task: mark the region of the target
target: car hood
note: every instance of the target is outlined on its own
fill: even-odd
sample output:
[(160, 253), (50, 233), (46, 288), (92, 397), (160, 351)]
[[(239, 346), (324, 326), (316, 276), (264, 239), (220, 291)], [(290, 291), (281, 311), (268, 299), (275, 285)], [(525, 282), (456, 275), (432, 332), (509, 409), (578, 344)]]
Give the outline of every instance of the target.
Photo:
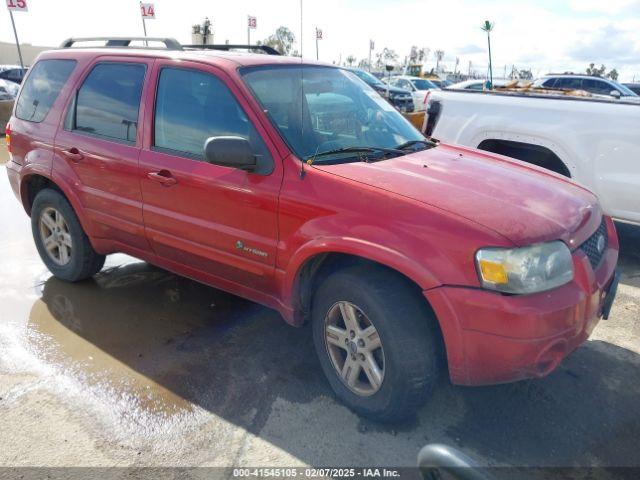
[(492, 230), (519, 246), (559, 239), (563, 240), (573, 249), (587, 239), (595, 230), (603, 214), (596, 198), (591, 192), (568, 179), (534, 166), (508, 158), (470, 149), (441, 144), (437, 147), (388, 160), (370, 163), (361, 162), (332, 165), (315, 165), (315, 167), (333, 174), (404, 196), (465, 218)]

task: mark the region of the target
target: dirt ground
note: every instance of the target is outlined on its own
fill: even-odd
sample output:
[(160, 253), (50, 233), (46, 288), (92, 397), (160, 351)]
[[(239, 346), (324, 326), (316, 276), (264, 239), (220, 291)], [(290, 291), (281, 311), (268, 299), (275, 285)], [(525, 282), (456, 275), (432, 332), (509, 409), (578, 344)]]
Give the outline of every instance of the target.
[(580, 466), (601, 467), (640, 466), (638, 447), (640, 433), (640, 228), (618, 224), (622, 246), (620, 287), (610, 320), (600, 322), (591, 339), (561, 364), (559, 369), (544, 379), (499, 386), (476, 388), (452, 387), (445, 379), (416, 418), (398, 425), (381, 425), (362, 419), (337, 402), (322, 375), (312, 347), (309, 328), (289, 328), (274, 311), (171, 274), (124, 255), (109, 256), (106, 269), (93, 280), (71, 285), (52, 278), (41, 262), (32, 241), (29, 220), (11, 192), (4, 167), (0, 166), (0, 251), (5, 252), (0, 259), (0, 467), (37, 466), (323, 466), (415, 465), (417, 452), (425, 443), (436, 442), (454, 445), (492, 465)]

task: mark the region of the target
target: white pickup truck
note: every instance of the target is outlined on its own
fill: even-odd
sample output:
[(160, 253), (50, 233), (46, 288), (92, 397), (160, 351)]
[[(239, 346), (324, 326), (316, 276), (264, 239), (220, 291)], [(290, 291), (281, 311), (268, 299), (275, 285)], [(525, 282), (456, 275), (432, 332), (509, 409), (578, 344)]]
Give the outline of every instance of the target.
[(505, 92), (443, 91), (431, 92), (423, 129), (427, 135), (446, 143), (454, 143), (501, 154), (543, 167), (569, 177), (585, 186), (598, 195), (605, 211), (617, 219), (640, 224), (640, 105), (616, 101), (566, 96)]

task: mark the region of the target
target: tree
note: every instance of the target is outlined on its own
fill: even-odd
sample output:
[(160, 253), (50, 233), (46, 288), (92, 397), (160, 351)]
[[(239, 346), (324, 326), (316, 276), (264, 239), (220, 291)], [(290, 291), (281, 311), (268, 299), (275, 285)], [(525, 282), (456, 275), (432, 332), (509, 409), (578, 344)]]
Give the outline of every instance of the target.
[(594, 63), (590, 63), (589, 67), (586, 70), (587, 75), (603, 78), (603, 77), (612, 79), (614, 81), (618, 79), (619, 74), (615, 68), (611, 69), (607, 74), (605, 65), (602, 65), (598, 68), (596, 68)]
[(604, 76), (606, 69), (607, 68), (603, 65), (602, 64), (600, 68), (596, 68), (594, 63), (590, 63), (589, 67), (586, 70), (587, 75), (588, 75), (596, 77), (600, 77)]
[(347, 65), (348, 64), (351, 68), (356, 61), (357, 60), (355, 56), (351, 54), (346, 58)]
[(480, 28), (487, 33), (488, 46), (489, 62), (489, 70), (490, 84), (490, 88), (493, 88), (492, 62), (491, 51), (490, 34), (494, 27), (494, 24), (487, 20), (486, 20)]
[(366, 59), (361, 59), (358, 64), (358, 68), (365, 70), (368, 70), (370, 66), (369, 65), (369, 60), (365, 58)]
[(531, 70), (532, 69), (525, 70), (527, 69), (523, 69), (518, 72), (518, 78), (524, 80), (533, 80), (533, 74)]
[(399, 56), (394, 50), (388, 49), (386, 46), (382, 51), (376, 54), (376, 67), (381, 68), (388, 64), (396, 64), (398, 60)]
[(271, 35), (266, 39), (262, 42), (258, 43), (274, 48), (282, 54), (285, 55), (289, 55), (292, 50), (293, 44), (295, 41), (295, 36), (286, 26), (281, 26), (276, 30), (275, 34)]

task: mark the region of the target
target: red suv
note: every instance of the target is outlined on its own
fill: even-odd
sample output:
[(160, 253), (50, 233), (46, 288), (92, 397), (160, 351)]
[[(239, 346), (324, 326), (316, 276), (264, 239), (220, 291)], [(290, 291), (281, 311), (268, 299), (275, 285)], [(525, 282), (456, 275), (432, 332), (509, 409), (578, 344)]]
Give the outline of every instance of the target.
[(103, 48), (75, 48), (71, 39), (60, 49), (43, 53), (25, 78), (6, 136), (12, 154), (7, 169), (14, 191), (32, 220), (33, 237), (43, 261), (55, 276), (75, 283), (99, 272), (108, 253), (124, 252), (166, 269), (276, 309), (292, 325), (312, 324), (314, 343), (322, 368), (337, 396), (356, 411), (382, 420), (408, 416), (428, 396), (439, 371), (447, 371), (452, 383), (466, 385), (492, 384), (545, 375), (589, 336), (600, 317), (607, 317), (615, 294), (618, 242), (613, 223), (590, 191), (559, 175), (506, 157), (427, 140), (391, 106), (350, 71), (298, 58), (184, 47), (167, 38), (164, 48), (133, 48), (130, 39), (110, 39)]

